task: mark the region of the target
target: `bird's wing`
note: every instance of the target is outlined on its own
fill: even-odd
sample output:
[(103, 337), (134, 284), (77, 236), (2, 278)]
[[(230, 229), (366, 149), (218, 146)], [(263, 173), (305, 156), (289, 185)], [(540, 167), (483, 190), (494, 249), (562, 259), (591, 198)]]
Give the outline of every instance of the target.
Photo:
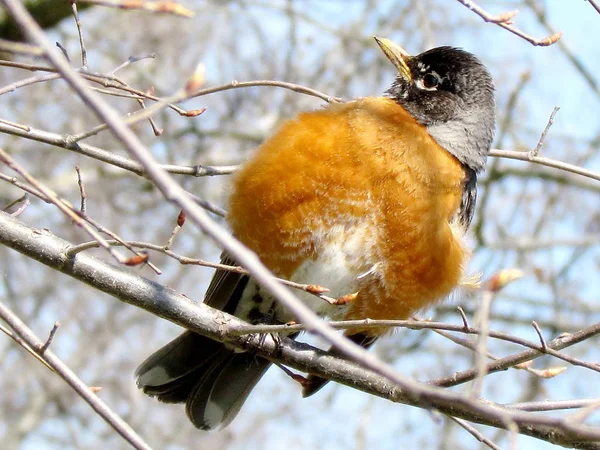
[[(241, 298), (242, 293), (248, 282), (248, 276), (236, 272), (218, 269), (215, 273), (209, 285), (205, 294), (204, 303), (213, 308), (221, 310), (230, 314), (233, 314)], [(232, 266), (237, 266), (236, 262), (225, 250), (221, 255), (221, 264)]]
[[(146, 394), (154, 396), (165, 402), (183, 402), (189, 396), (190, 392), (198, 383), (198, 376), (220, 360), (224, 360), (231, 351), (220, 343), (190, 331), (187, 331), (148, 357), (136, 370), (137, 384)], [(205, 303), (211, 307), (223, 310), (229, 313), (233, 313), (239, 302), (249, 278), (245, 275), (225, 270), (217, 270), (210, 284), (205, 297)], [(232, 258), (223, 252), (221, 263), (229, 265), (236, 265)]]

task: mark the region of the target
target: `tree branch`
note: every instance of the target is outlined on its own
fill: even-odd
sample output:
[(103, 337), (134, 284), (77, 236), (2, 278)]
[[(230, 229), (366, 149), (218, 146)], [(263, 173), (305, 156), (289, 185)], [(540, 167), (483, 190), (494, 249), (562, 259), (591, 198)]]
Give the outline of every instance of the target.
[(135, 448), (139, 450), (151, 450), (150, 446), (124, 421), (113, 411), (64, 363), (48, 348), (49, 340), (45, 343), (38, 338), (20, 319), (0, 301), (0, 318), (6, 322), (31, 350), (34, 350), (41, 360), (55, 372), (81, 397), (120, 435)]
[[(51, 234), (45, 230), (36, 230), (3, 212), (0, 215), (0, 243), (129, 304), (139, 307), (186, 328), (239, 349), (254, 352), (267, 359), (281, 363), (302, 371), (313, 373), (391, 401), (429, 409), (436, 409), (443, 413), (467, 420), (505, 429), (509, 423), (516, 423), (521, 433), (561, 445), (577, 446), (581, 448), (600, 449), (600, 434), (600, 430), (585, 425), (571, 423), (562, 419), (502, 408), (490, 402), (473, 399), (443, 389), (430, 387), (413, 381), (408, 388), (403, 388), (359, 364), (336, 357), (307, 345), (284, 338), (276, 340), (270, 335), (237, 336), (227, 332), (231, 329), (239, 329), (247, 324), (239, 319), (204, 305), (196, 303), (173, 290), (82, 253), (69, 258), (67, 254), (72, 244)], [(553, 349), (554, 341), (550, 341), (547, 346)], [(540, 352), (529, 350), (535, 354)]]

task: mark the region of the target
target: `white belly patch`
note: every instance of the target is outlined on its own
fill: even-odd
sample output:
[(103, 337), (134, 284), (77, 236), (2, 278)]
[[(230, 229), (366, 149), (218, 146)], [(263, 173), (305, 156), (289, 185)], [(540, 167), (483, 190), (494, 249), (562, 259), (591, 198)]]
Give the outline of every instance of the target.
[[(335, 226), (320, 235), (314, 234), (312, 240), (319, 251), (317, 258), (305, 261), (291, 277), (291, 281), (304, 284), (314, 284), (330, 289), (324, 295), (335, 299), (357, 292), (367, 277), (376, 276), (377, 263), (375, 250), (376, 236), (376, 227), (365, 222), (352, 226)], [(271, 296), (267, 294), (251, 280), (245, 290), (235, 315), (251, 322), (270, 321), (274, 320), (284, 323), (296, 319), (274, 302)], [(319, 315), (328, 317), (334, 320), (343, 319), (349, 305), (333, 305), (315, 295), (296, 289), (291, 290), (308, 306)]]

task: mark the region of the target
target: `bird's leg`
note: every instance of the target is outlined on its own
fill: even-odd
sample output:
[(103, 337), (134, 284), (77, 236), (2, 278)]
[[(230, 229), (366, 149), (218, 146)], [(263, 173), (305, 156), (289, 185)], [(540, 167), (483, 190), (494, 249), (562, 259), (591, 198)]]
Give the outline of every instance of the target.
[(291, 370), (284, 366), (278, 363), (274, 364), (278, 367), (287, 375), (293, 380), (297, 382), (303, 387), (305, 386), (307, 382), (307, 378), (299, 374), (292, 372)]

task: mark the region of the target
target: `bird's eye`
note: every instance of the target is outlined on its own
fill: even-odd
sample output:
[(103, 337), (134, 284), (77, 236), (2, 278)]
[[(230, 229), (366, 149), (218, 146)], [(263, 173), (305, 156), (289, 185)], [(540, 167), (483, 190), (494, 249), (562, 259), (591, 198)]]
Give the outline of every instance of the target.
[(422, 78), (423, 87), (427, 89), (434, 89), (438, 87), (441, 83), (441, 79), (440, 79), (439, 75), (433, 72), (429, 72)]

